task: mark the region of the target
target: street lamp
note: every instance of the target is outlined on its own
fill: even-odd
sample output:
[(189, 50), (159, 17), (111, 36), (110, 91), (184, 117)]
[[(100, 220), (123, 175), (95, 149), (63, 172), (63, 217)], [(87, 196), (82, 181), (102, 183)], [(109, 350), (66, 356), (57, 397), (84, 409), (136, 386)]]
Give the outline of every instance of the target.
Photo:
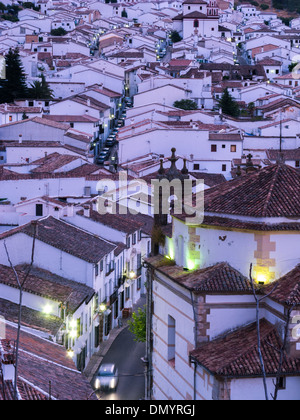
[(102, 303), (101, 305), (100, 303), (99, 309), (102, 314), (106, 309), (106, 305)]

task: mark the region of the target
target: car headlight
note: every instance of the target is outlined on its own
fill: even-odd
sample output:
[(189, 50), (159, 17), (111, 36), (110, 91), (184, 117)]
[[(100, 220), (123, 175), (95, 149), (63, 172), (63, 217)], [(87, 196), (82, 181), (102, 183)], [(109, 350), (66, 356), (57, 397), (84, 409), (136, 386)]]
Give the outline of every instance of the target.
[(113, 389), (115, 388), (115, 379), (114, 379), (110, 381), (110, 388)]
[(100, 388), (100, 380), (98, 379), (96, 379), (95, 384), (95, 386), (97, 389)]

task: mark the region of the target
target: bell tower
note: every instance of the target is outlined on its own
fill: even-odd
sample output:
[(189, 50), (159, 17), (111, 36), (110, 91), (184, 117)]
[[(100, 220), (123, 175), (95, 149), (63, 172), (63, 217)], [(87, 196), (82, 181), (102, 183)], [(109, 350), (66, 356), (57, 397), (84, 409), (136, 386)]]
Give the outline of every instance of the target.
[(157, 255), (159, 251), (159, 247), (164, 241), (162, 228), (168, 224), (168, 213), (165, 211), (167, 207), (172, 208), (172, 193), (170, 188), (167, 195), (163, 191), (164, 187), (158, 183), (161, 181), (165, 182), (165, 186), (175, 180), (179, 180), (181, 184), (181, 194), (183, 197), (184, 181), (185, 179), (189, 179), (189, 175), (186, 163), (186, 159), (184, 159), (184, 164), (182, 170), (179, 170), (176, 165), (177, 160), (179, 159), (176, 155), (176, 148), (171, 148), (172, 154), (170, 158), (168, 159), (171, 164), (169, 169), (165, 170), (163, 166), (163, 160), (160, 161), (160, 167), (157, 176), (152, 185), (154, 185), (154, 200), (156, 203), (156, 210), (154, 216), (154, 225), (152, 235), (152, 254)]
[(219, 8), (216, 0), (209, 0), (209, 2), (207, 8), (207, 16), (219, 16)]

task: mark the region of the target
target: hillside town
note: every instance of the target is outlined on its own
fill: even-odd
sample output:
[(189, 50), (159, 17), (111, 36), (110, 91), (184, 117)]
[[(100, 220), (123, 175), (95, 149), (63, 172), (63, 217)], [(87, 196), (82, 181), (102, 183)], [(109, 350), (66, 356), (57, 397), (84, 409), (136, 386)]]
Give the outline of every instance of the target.
[(219, 0), (1, 0), (0, 5), (0, 400), (143, 400), (147, 401), (262, 400), (300, 400), (300, 7), (269, 2)]

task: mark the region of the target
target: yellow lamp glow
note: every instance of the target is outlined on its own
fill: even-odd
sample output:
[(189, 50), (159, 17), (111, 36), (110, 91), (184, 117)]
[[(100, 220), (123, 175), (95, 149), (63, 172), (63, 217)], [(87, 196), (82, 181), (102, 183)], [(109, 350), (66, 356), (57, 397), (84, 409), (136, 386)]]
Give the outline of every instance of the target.
[(76, 328), (77, 324), (75, 320), (72, 320), (69, 324), (70, 328), (72, 329)]
[(260, 273), (257, 276), (256, 280), (258, 284), (263, 284), (267, 283), (267, 278), (264, 274)]
[(52, 309), (51, 305), (47, 305), (43, 308), (43, 312), (47, 315), (50, 315), (52, 311)]
[(194, 261), (189, 259), (187, 262), (187, 266), (188, 270), (194, 270), (195, 268), (195, 263)]
[(70, 337), (74, 339), (77, 337), (77, 332), (78, 331), (74, 330), (70, 332)]
[(67, 353), (68, 357), (73, 358), (74, 354), (74, 351), (70, 349), (70, 350), (67, 351)]
[(103, 312), (106, 310), (106, 305), (105, 304), (101, 304), (99, 307), (100, 311)]

